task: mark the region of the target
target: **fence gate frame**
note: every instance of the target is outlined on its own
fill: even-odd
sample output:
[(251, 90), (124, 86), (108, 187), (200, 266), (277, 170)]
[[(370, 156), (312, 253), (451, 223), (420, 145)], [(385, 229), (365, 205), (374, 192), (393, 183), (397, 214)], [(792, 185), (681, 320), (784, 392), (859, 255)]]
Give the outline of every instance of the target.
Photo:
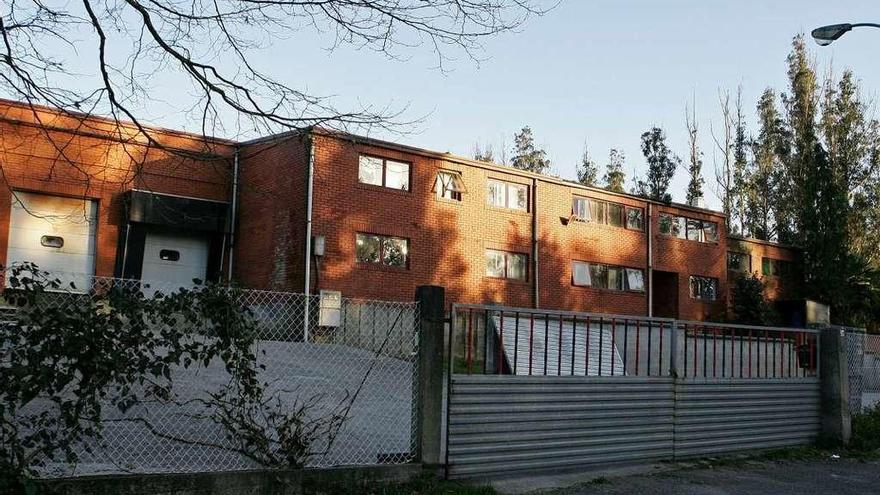
[(455, 303), (451, 305), (445, 355), (444, 465), (447, 477), (490, 477), (502, 473), (583, 467), (590, 464), (669, 460), (803, 444), (817, 439), (820, 426), (819, 371), (820, 329), (764, 327), (621, 315)]

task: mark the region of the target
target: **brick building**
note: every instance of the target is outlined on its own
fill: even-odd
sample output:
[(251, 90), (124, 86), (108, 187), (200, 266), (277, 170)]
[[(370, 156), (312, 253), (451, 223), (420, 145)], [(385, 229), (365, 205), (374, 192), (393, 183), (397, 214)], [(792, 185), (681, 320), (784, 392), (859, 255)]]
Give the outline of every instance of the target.
[(766, 242), (727, 237), (722, 213), (684, 205), (659, 203), (483, 162), (367, 138), (324, 131), (282, 134), (244, 143), (205, 139), (172, 131), (156, 130), (162, 142), (158, 148), (141, 141), (135, 129), (116, 129), (102, 119), (78, 119), (45, 109), (37, 113), (15, 102), (1, 102), (0, 117), (3, 168), (7, 187), (0, 191), (0, 262), (13, 262), (28, 253), (51, 257), (65, 248), (53, 247), (54, 237), (32, 232), (34, 248), (14, 248), (22, 220), (15, 207), (40, 196), (62, 197), (94, 206), (96, 228), (77, 231), (92, 238), (93, 274), (178, 280), (200, 273), (212, 279), (230, 275), (248, 287), (302, 291), (336, 290), (349, 297), (410, 300), (418, 284), (445, 285), (449, 302), (495, 302), (518, 306), (702, 319), (723, 317), (729, 281), (739, 273), (764, 272), (771, 298), (787, 295), (777, 280), (798, 256), (794, 249)]

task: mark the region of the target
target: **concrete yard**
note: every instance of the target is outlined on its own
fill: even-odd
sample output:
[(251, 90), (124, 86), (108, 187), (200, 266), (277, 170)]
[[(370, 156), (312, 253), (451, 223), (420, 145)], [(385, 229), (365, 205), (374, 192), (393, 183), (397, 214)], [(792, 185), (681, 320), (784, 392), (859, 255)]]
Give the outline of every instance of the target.
[[(379, 355), (369, 350), (342, 345), (261, 340), (258, 345), (258, 362), (267, 366), (261, 376), (281, 401), (282, 409), (288, 412), (307, 401), (313, 404), (309, 416), (320, 418), (332, 413), (338, 414), (351, 404), (346, 420), (329, 451), (325, 442), (317, 442), (312, 449), (321, 452), (306, 463), (311, 466), (329, 466), (404, 462), (410, 457), (412, 421), (412, 362)], [(259, 468), (257, 464), (227, 449), (202, 445), (198, 442), (229, 446), (223, 429), (208, 419), (198, 418), (207, 411), (191, 400), (205, 397), (206, 393), (219, 390), (229, 378), (221, 363), (217, 359), (208, 366), (174, 371), (174, 388), (178, 402), (191, 402), (183, 406), (164, 403), (150, 403), (138, 405), (124, 414), (109, 408), (105, 409), (104, 442), (91, 453), (82, 451), (78, 465), (71, 466), (61, 462), (51, 463), (41, 468), (44, 476), (84, 475), (88, 474), (222, 471)], [(162, 433), (189, 440), (181, 443), (158, 437), (131, 418), (144, 418)]]

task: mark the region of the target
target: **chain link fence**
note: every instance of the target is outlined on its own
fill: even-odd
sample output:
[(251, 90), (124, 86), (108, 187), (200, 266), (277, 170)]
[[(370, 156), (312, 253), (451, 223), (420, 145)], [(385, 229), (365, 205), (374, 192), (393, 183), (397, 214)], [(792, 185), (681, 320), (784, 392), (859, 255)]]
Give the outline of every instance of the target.
[(861, 413), (880, 404), (880, 335), (867, 334), (863, 329), (851, 328), (846, 328), (847, 365), (849, 380), (849, 407), (851, 414), (856, 415)]
[[(235, 290), (235, 299), (255, 330), (253, 349), (260, 381), (266, 385), (266, 395), (280, 411), (302, 411), (301, 423), (292, 427), (306, 429), (310, 420), (319, 421), (324, 417), (335, 417), (335, 427), (306, 446), (305, 467), (407, 463), (413, 460), (417, 447), (416, 416), (417, 412), (416, 391), (419, 311), (416, 303), (376, 301), (342, 298), (335, 294), (321, 296), (257, 290)], [(152, 399), (137, 403), (123, 412), (118, 408), (104, 407), (102, 413), (102, 438), (75, 445), (76, 464), (56, 459), (39, 467), (39, 476), (48, 477), (124, 472), (141, 473), (227, 471), (267, 467), (242, 450), (241, 438), (232, 437), (206, 406), (213, 395), (229, 384), (230, 376), (221, 359), (216, 359), (170, 370), (172, 396), (164, 400)], [(145, 301), (161, 299), (184, 289), (176, 286), (107, 278), (95, 278), (88, 290), (66, 289), (44, 294), (41, 304), (73, 309), (88, 305), (98, 311), (108, 310), (110, 292), (122, 290), (137, 294)], [(52, 402), (36, 400), (23, 413), (51, 413)], [(7, 305), (3, 323), (9, 332), (17, 326), (15, 305)], [(0, 349), (0, 366), (4, 365), (2, 354), (10, 349)]]

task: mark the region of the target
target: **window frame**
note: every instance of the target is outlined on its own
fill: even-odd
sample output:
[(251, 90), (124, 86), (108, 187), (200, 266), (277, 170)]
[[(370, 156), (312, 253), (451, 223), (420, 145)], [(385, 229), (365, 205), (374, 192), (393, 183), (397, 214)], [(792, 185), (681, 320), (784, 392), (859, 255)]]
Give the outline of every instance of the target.
[(781, 277), (788, 276), (791, 272), (791, 260), (784, 260), (763, 256), (762, 259), (762, 276)]
[[(689, 275), (689, 295), (691, 299), (706, 302), (714, 302), (718, 301), (719, 283), (720, 283), (718, 278), (698, 275)], [(707, 286), (703, 285), (708, 281), (710, 286), (714, 286), (713, 289), (712, 297), (708, 298), (704, 296)], [(698, 294), (695, 294), (694, 289), (694, 281), (698, 282), (699, 287)]]
[[(463, 200), (463, 194), (467, 192), (463, 182), (462, 172), (458, 171), (439, 169), (436, 174), (433, 187), (436, 199), (442, 201), (456, 203), (461, 203)], [(451, 197), (445, 197), (444, 195), (447, 190), (446, 186), (441, 179), (441, 175), (447, 175), (451, 177), (453, 181), (457, 180), (461, 189), (460, 191), (449, 191), (452, 193)]]
[[(412, 191), (412, 162), (401, 160), (382, 157), (365, 153), (360, 153), (358, 161), (358, 184), (373, 187), (380, 187), (394, 191), (400, 191), (408, 193)], [(360, 181), (360, 170), (362, 158), (369, 158), (381, 161), (382, 166), (381, 173), (381, 184), (376, 184)], [(407, 165), (407, 187), (404, 189), (391, 187), (387, 185), (388, 167), (388, 161), (396, 163)]]
[[(717, 222), (664, 212), (659, 213), (658, 231), (661, 235), (703, 244), (720, 244), (720, 236)], [(667, 223), (669, 227), (667, 231), (664, 231), (664, 218), (668, 218)], [(714, 232), (714, 238), (710, 239), (706, 234), (708, 228), (709, 232)]]
[[(727, 270), (738, 273), (751, 274), (752, 272), (752, 262), (750, 253), (745, 253), (738, 251), (728, 251), (727, 264)], [(747, 266), (745, 270), (731, 268), (731, 255), (744, 257), (747, 261)]]
[[(626, 204), (573, 194), (572, 196), (571, 213), (574, 219), (581, 222), (605, 225), (614, 228), (628, 230), (636, 232), (644, 232), (644, 209), (637, 207), (628, 206)], [(639, 213), (640, 223), (639, 228), (632, 228), (629, 224), (629, 211), (636, 211)], [(620, 208), (619, 220), (620, 224), (616, 225), (611, 222), (612, 215), (611, 210), (615, 208)], [(577, 206), (578, 202), (583, 202), (584, 206), (584, 211), (589, 214), (589, 218), (580, 214), (580, 210)], [(594, 218), (592, 205), (596, 204), (596, 210), (601, 219)]]
[[(529, 213), (530, 209), (531, 189), (529, 185), (504, 180), (491, 177), (487, 179), (486, 196), (486, 203), (489, 207), (494, 208), (514, 211), (519, 212)], [(524, 208), (515, 207), (511, 206), (511, 188), (525, 188), (525, 203)], [(504, 205), (496, 205), (491, 201), (494, 195), (489, 194), (490, 187), (492, 183), (501, 184), (504, 188)]]
[[(362, 232), (358, 231), (355, 236), (355, 258), (356, 264), (364, 266), (373, 266), (391, 269), (406, 270), (410, 269), (410, 244), (411, 242), (409, 238), (392, 235), (379, 234), (368, 232)], [(372, 261), (362, 260), (358, 257), (357, 248), (357, 241), (360, 236), (377, 237), (379, 242), (377, 255), (379, 261)], [(385, 242), (388, 240), (403, 240), (405, 247), (404, 262), (403, 266), (385, 263)]]
[[(617, 292), (627, 292), (639, 294), (645, 294), (645, 274), (643, 269), (625, 266), (579, 260), (571, 260), (571, 286), (579, 287)], [(590, 280), (590, 284), (578, 284), (575, 278), (575, 265), (584, 265), (588, 276)], [(631, 289), (629, 281), (629, 271), (637, 271), (641, 273), (642, 289)], [(620, 282), (620, 288), (610, 287), (611, 274), (613, 270), (618, 273), (617, 277)], [(597, 280), (604, 280), (604, 286), (598, 286), (593, 282)], [(594, 273), (594, 267), (598, 270)]]
[[(499, 280), (507, 280), (517, 282), (529, 282), (529, 258), (528, 254), (524, 253), (488, 248), (485, 248), (484, 259), (487, 264), (484, 270), (484, 277), (487, 278)], [(504, 260), (503, 267), (503, 276), (491, 275), (488, 272), (488, 256), (490, 253), (495, 254), (501, 254)], [(511, 277), (509, 273), (510, 269), (510, 260), (514, 257), (522, 257), (524, 264), (524, 273), (523, 278), (517, 278)]]

